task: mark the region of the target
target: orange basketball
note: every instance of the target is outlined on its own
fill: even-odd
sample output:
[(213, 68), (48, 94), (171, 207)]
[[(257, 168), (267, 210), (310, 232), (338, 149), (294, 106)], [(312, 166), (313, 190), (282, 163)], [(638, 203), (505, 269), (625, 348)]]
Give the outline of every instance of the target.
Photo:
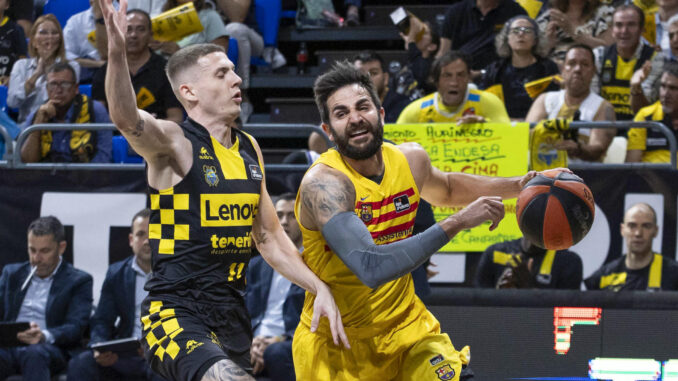
[(557, 170), (548, 170), (540, 173), (528, 182), (520, 193), (517, 202), (516, 213), (519, 226), (524, 236), (538, 246), (551, 250), (559, 250), (566, 249), (577, 243), (586, 236), (593, 223), (595, 210), (592, 193), (581, 178), (573, 174)]

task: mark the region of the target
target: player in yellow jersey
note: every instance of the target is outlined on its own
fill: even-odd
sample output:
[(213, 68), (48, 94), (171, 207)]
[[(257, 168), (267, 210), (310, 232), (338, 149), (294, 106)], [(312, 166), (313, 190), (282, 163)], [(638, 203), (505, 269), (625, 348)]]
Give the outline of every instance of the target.
[[(492, 178), (460, 173), (444, 173), (432, 167), (430, 158), (420, 145), (412, 143), (397, 146), (383, 142), (383, 111), (369, 77), (344, 61), (316, 81), (314, 91), (325, 131), (338, 146), (322, 155), (305, 175), (297, 197), (296, 210), (303, 237), (303, 260), (331, 289), (339, 308), (351, 349), (342, 349), (332, 344), (329, 327), (323, 321), (315, 334), (310, 331), (313, 296), (308, 293), (293, 344), (296, 378), (305, 380), (458, 380), (465, 357), (455, 350), (447, 334), (442, 334), (438, 322), (414, 293), (410, 272), (462, 230), (490, 221), (493, 230), (504, 216), (503, 198), (515, 198), (524, 185), (536, 172), (513, 178)], [(468, 205), (463, 209), (420, 234), (410, 237), (420, 197), (436, 205)]]
[(492, 93), (478, 90), (469, 86), (470, 78), (470, 57), (465, 53), (458, 51), (451, 51), (438, 58), (433, 64), (431, 71), (437, 91), (410, 103), (402, 112), (397, 120), (397, 124), (410, 123), (452, 122), (463, 123), (496, 122), (511, 122), (503, 102)]

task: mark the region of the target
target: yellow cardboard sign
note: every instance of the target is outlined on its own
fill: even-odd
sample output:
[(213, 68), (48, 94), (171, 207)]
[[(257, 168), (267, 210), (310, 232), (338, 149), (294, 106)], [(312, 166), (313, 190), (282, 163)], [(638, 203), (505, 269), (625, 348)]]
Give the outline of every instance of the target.
[[(527, 173), (529, 129), (529, 123), (489, 123), (458, 125), (451, 123), (424, 123), (420, 124), (389, 124), (384, 127), (384, 138), (396, 143), (415, 142), (421, 144), (430, 156), (432, 165), (444, 172), (459, 172), (480, 175), (505, 177), (520, 176)], [(484, 251), (490, 244), (516, 239), (522, 236), (517, 223), (515, 212), (516, 199), (503, 201), (507, 212), (504, 218), (495, 231), (489, 231), (489, 221), (475, 228), (459, 232), (441, 251), (447, 252), (462, 251)], [(438, 222), (462, 208), (461, 207), (432, 207), (435, 217)]]
[(192, 1), (178, 6), (162, 13), (156, 16), (151, 19), (153, 35), (153, 38), (158, 41), (178, 41), (185, 37), (203, 30), (203, 26), (200, 21)]

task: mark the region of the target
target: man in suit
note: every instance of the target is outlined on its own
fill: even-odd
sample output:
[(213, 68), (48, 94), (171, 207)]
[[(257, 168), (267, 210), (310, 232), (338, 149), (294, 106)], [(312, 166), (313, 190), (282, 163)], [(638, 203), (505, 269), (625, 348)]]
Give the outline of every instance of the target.
[[(91, 343), (95, 343), (130, 337), (141, 338), (140, 306), (147, 293), (144, 289), (144, 284), (151, 271), (151, 253), (148, 236), (150, 209), (143, 209), (134, 215), (129, 236), (129, 244), (134, 254), (128, 258), (110, 265), (102, 289), (98, 305), (91, 321)], [(82, 353), (70, 361), (68, 368), (68, 380), (98, 380), (102, 379), (119, 380), (162, 380), (159, 376), (155, 375), (140, 353), (126, 353), (102, 352), (91, 350)]]
[[(267, 375), (272, 381), (285, 380), (295, 380), (294, 367), (292, 357), (292, 337), (299, 321), (304, 299), (304, 290), (283, 277), (264, 261), (260, 255), (250, 261), (247, 277), (247, 288), (246, 303), (251, 319), (254, 337), (251, 349), (251, 359), (255, 375)], [(277, 215), (284, 230), (294, 244), (302, 252), (302, 235), (294, 214), (295, 195), (291, 193), (285, 193), (279, 197), (275, 205)]]
[(28, 262), (6, 265), (0, 276), (0, 315), (3, 321), (16, 322), (30, 322), (30, 329), (17, 333), (17, 339), (26, 345), (0, 349), (0, 380), (18, 372), (22, 374), (24, 379), (33, 381), (50, 380), (51, 374), (56, 374), (65, 367), (69, 350), (77, 348), (81, 341), (92, 307), (92, 291), (93, 281), (90, 275), (74, 268), (71, 264), (63, 261), (62, 256), (67, 246), (63, 225), (55, 216), (40, 217), (31, 223), (28, 229)]

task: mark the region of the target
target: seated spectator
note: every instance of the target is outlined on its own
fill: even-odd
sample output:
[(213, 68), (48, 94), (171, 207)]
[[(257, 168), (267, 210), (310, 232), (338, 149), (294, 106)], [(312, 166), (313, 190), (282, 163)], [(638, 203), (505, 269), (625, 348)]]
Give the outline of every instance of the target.
[(640, 290), (655, 291), (678, 290), (678, 263), (672, 259), (652, 252), (652, 242), (658, 233), (658, 229), (655, 210), (649, 205), (644, 203), (639, 203), (630, 207), (626, 212), (620, 228), (621, 233), (627, 247), (628, 253), (605, 264), (584, 281), (588, 290), (600, 290), (619, 291)]
[(550, 52), (549, 58), (553, 59), (561, 67), (565, 58), (565, 54), (571, 44), (581, 44), (592, 48), (613, 44), (610, 25), (614, 8), (607, 5), (600, 5), (599, 0), (550, 0), (550, 8), (541, 14), (536, 20), (542, 32), (546, 35)]
[(412, 101), (408, 96), (398, 93), (391, 83), (388, 72), (383, 59), (380, 55), (371, 50), (367, 50), (361, 52), (353, 58), (353, 63), (356, 68), (369, 75), (372, 82), (383, 107), (385, 111), (384, 120), (385, 123), (395, 123), (402, 110)]
[[(148, 293), (143, 287), (151, 271), (151, 251), (148, 239), (150, 209), (143, 209), (133, 217), (129, 239), (129, 243), (134, 255), (126, 259), (110, 265), (102, 287), (98, 305), (90, 323), (91, 335), (90, 343), (95, 343), (132, 337), (141, 338), (141, 326), (140, 313), (141, 303)], [(153, 372), (141, 354), (119, 354), (112, 352), (100, 352), (96, 350), (87, 350), (70, 360), (68, 367), (68, 380), (85, 380), (94, 381), (102, 379), (125, 379), (162, 381), (162, 379)]]
[[(21, 157), (23, 162), (48, 162), (107, 163), (111, 162), (112, 146), (112, 130), (101, 130), (95, 133), (87, 130), (62, 130), (50, 131), (44, 130), (31, 133), (21, 148)], [(61, 123), (79, 124), (84, 123), (111, 123), (107, 111), (101, 103), (92, 100), (79, 92), (74, 69), (64, 61), (53, 65), (47, 71), (47, 82), (48, 100), (27, 118), (24, 128), (32, 124)]]
[(669, 42), (670, 38), (668, 32), (668, 22), (672, 16), (678, 14), (678, 2), (671, 0), (667, 1), (656, 1), (655, 4), (657, 6), (645, 13), (645, 28), (642, 36), (653, 46), (658, 47), (663, 51), (668, 51), (670, 46)]
[[(495, 42), (497, 53), (501, 58), (487, 67), (478, 83), (478, 88), (495, 93), (504, 103), (511, 119), (524, 120), (532, 103), (532, 98), (539, 94), (529, 95), (524, 84), (560, 73), (557, 66), (552, 60), (546, 58), (545, 40), (535, 21), (527, 16), (521, 15), (513, 18), (506, 23), (496, 38)], [(545, 90), (558, 90), (558, 87), (554, 81)]]
[(27, 45), (23, 28), (9, 18), (6, 14), (10, 0), (0, 0), (0, 41), (3, 41), (0, 45), (0, 85), (7, 85), (13, 64), (17, 59), (26, 57), (27, 53)]
[[(530, 123), (537, 123), (547, 119), (560, 119), (588, 121), (615, 121), (614, 107), (607, 101), (590, 90), (592, 80), (595, 74), (594, 55), (590, 47), (583, 45), (572, 45), (566, 53), (562, 74), (564, 89), (545, 93), (539, 96), (532, 105), (525, 120)], [(547, 155), (550, 151), (555, 159), (557, 155), (557, 150), (566, 151), (570, 160), (601, 161), (614, 137), (616, 129), (598, 129), (580, 129), (567, 139), (559, 139), (555, 142), (543, 142), (543, 147), (539, 150)]]
[(506, 21), (517, 15), (526, 15), (525, 11), (517, 2), (510, 0), (463, 0), (452, 5), (446, 13), (444, 22), (442, 27), (440, 49), (437, 55), (438, 58), (452, 50), (459, 50), (471, 56), (472, 65), (469, 69), (479, 71), (498, 59), (494, 45), (496, 33)]
[[(97, 46), (103, 41), (97, 41), (97, 37), (105, 33), (105, 28), (103, 28), (103, 18), (100, 6), (98, 0), (89, 0), (90, 6), (87, 10), (77, 13), (70, 17), (66, 23), (63, 31), (66, 51), (66, 59), (79, 63), (81, 70), (79, 77), (81, 83), (87, 83), (91, 82), (94, 72), (104, 64), (105, 60), (100, 52), (104, 49), (101, 45)], [(97, 29), (97, 23), (102, 26)]]
[[(642, 108), (635, 117), (633, 121), (657, 121), (668, 127), (678, 139), (678, 62), (670, 62), (664, 65), (664, 72), (661, 78), (659, 101), (650, 106)], [(671, 162), (668, 140), (663, 133), (652, 128), (633, 128), (628, 130), (628, 142), (625, 162), (638, 162), (667, 163)]]
[[(48, 98), (46, 86), (46, 70), (57, 62), (66, 62), (64, 42), (61, 28), (58, 21), (54, 15), (48, 14), (39, 17), (34, 23), (29, 35), (28, 51), (31, 58), (18, 59), (15, 63), (11, 72), (8, 92), (7, 105), (12, 108), (19, 108), (17, 122), (21, 124), (27, 119), (28, 115), (36, 111)], [(77, 62), (69, 62), (77, 74), (80, 70)], [(76, 74), (76, 83), (78, 78)]]
[[(440, 46), (440, 36), (437, 30), (430, 22), (426, 22), (422, 23), (418, 18), (410, 18), (410, 29), (408, 35), (400, 34), (405, 43), (405, 48), (408, 53), (407, 62), (405, 66), (412, 74), (413, 78), (416, 82), (415, 87), (421, 91), (422, 95), (428, 94), (435, 91), (435, 86), (430, 83), (430, 70)], [(397, 80), (395, 84), (399, 87), (411, 87), (409, 82)]]
[(631, 95), (630, 81), (634, 71), (638, 70), (655, 56), (655, 52), (653, 48), (641, 41), (641, 33), (643, 29), (644, 15), (639, 8), (631, 4), (619, 6), (614, 12), (612, 26), (612, 36), (615, 42), (607, 47), (599, 47), (594, 50), (596, 58), (596, 68), (601, 80), (594, 80), (593, 89), (613, 105), (617, 120), (631, 120), (635, 114), (631, 108)]
[(503, 103), (493, 94), (470, 87), (470, 56), (460, 51), (452, 51), (436, 59), (432, 68), (432, 75), (437, 91), (409, 104), (399, 116), (397, 123), (441, 123), (445, 122), (468, 123), (491, 122), (510, 122), (509, 118)]
[(636, 70), (630, 81), (630, 101), (633, 112), (636, 113), (642, 108), (656, 102), (659, 98), (660, 80), (664, 71), (664, 65), (669, 62), (678, 62), (678, 13), (669, 19), (668, 24), (669, 45), (670, 49), (665, 51), (661, 51), (656, 54), (649, 64), (645, 63), (642, 68)]
[(33, 1), (27, 0), (9, 0), (9, 7), (7, 10), (7, 16), (12, 20), (21, 26), (25, 35), (29, 35), (33, 25), (33, 21), (35, 16), (34, 7)]
[(66, 248), (64, 228), (58, 219), (52, 216), (39, 218), (31, 223), (28, 229), (28, 262), (7, 265), (3, 268), (0, 280), (1, 320), (11, 322), (30, 322), (30, 328), (17, 334), (17, 339), (27, 345), (8, 348), (0, 348), (0, 379), (4, 379), (18, 371), (22, 374), (24, 380), (39, 381), (48, 381), (65, 368), (68, 350), (78, 349), (87, 325), (92, 307), (92, 294), (93, 280), (90, 275), (73, 267), (70, 263), (63, 261), (62, 256)]
[[(304, 300), (305, 293), (303, 289), (292, 283), (274, 270), (260, 255), (251, 259), (246, 276), (247, 282), (246, 304), (251, 317), (254, 337), (250, 352), (254, 375), (266, 375), (272, 380), (295, 380), (294, 365), (292, 359), (292, 338), (299, 322)], [(287, 193), (280, 196), (275, 205), (276, 211), (282, 227), (290, 239), (301, 253), (303, 249), (302, 244), (302, 236), (299, 225), (295, 217), (294, 207), (296, 195), (292, 193)]]
[[(149, 15), (143, 11), (137, 9), (127, 11), (126, 56), (132, 83), (137, 99), (138, 107), (148, 112), (157, 118), (170, 120), (180, 124), (183, 120), (183, 111), (171, 87), (164, 70), (167, 62), (163, 57), (151, 51), (149, 45), (152, 39), (151, 21)], [(106, 106), (108, 105), (105, 94), (106, 63), (95, 75), (92, 86), (92, 98), (101, 102)]]
[(495, 288), (536, 288), (559, 289), (581, 289), (583, 265), (581, 259), (576, 253), (566, 250), (557, 251), (540, 248), (524, 237), (519, 239), (495, 244), (488, 247), (482, 255), (477, 268), (474, 280), (474, 287)]

